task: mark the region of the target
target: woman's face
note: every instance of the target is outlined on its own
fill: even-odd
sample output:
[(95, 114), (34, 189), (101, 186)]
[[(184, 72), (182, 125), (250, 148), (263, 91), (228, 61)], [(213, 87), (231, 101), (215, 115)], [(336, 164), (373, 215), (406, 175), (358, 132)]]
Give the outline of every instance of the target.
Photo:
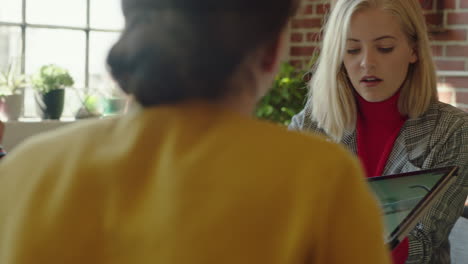
[(382, 10), (373, 8), (375, 9), (366, 9), (355, 13), (352, 17), (345, 50), (344, 61), (344, 65), (350, 80), (356, 92), (367, 101), (372, 102), (378, 102), (386, 100), (396, 93), (402, 85), (407, 75), (409, 65), (417, 61), (417, 57), (416, 53), (409, 43), (401, 28), (400, 24), (397, 18)]

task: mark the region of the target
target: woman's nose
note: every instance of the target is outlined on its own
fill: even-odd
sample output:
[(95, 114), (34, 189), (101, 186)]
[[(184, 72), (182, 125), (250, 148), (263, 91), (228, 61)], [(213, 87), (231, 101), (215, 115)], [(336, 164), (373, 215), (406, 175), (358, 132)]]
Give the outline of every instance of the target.
[(368, 69), (375, 68), (376, 65), (375, 56), (372, 52), (368, 51), (366, 51), (361, 55), (363, 55), (362, 57), (360, 66), (365, 69)]

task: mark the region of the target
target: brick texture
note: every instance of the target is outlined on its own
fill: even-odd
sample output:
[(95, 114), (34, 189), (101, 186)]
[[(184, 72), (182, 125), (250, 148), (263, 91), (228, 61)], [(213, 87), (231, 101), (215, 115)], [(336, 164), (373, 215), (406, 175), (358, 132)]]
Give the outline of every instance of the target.
[(299, 13), (305, 15), (313, 14), (314, 12), (314, 6), (311, 4), (307, 5), (306, 5), (300, 8)]
[(302, 42), (304, 38), (303, 35), (304, 37), (303, 33), (297, 32), (296, 33), (292, 33), (290, 37), (292, 43), (295, 43)]
[(441, 25), (443, 22), (443, 14), (441, 13), (427, 13), (426, 15), (425, 13), (425, 18), (428, 25)]
[(467, 57), (468, 55), (468, 45), (447, 45), (446, 48), (446, 56), (452, 57), (450, 56), (463, 57)]
[(468, 8), (468, 2), (465, 0), (458, 0), (460, 3), (460, 8)]
[(292, 46), (290, 52), (291, 56), (299, 56), (297, 57), (304, 56), (312, 56), (315, 50), (315, 47), (311, 46)]
[(435, 56), (441, 56), (443, 55), (443, 51), (444, 47), (440, 45), (432, 45), (431, 47), (432, 51), (432, 55)]
[(456, 8), (456, 4), (457, 0), (445, 0), (444, 7), (446, 9), (454, 9)]
[(435, 41), (453, 41), (466, 42), (467, 38), (467, 29), (448, 29), (446, 30), (441, 32), (437, 32), (432, 34), (432, 40)]
[(447, 24), (450, 25), (468, 25), (468, 12), (449, 12), (447, 15)]
[(316, 7), (316, 14), (325, 14), (329, 12), (330, 10), (330, 5), (328, 4), (318, 4)]
[(464, 71), (465, 69), (465, 61), (460, 59), (461, 60), (435, 60), (436, 66), (438, 70), (445, 71)]
[[(456, 88), (468, 88), (468, 77), (447, 77), (445, 78), (445, 82), (449, 87)], [(468, 101), (467, 102), (468, 104)]]
[(466, 104), (464, 103), (468, 102), (468, 92), (462, 91), (458, 91), (456, 94), (456, 103), (462, 104)]
[(294, 19), (292, 22), (292, 28), (297, 29), (306, 29), (320, 27), (321, 25), (321, 19), (315, 18), (304, 18), (300, 19)]

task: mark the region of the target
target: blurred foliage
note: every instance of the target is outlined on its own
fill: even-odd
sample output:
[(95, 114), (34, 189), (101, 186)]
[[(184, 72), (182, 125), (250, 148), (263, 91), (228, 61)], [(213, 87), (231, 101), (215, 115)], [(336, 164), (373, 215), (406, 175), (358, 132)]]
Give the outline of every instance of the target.
[(71, 90), (75, 91), (77, 97), (81, 103), (80, 107), (76, 113), (75, 118), (85, 118), (101, 116), (102, 112), (101, 102), (102, 98), (102, 95), (98, 89), (89, 88), (87, 89), (81, 89), (73, 87)]
[(74, 83), (74, 81), (67, 69), (51, 64), (42, 66), (37, 74), (33, 77), (32, 82), (35, 89), (42, 93), (46, 93), (58, 89), (63, 89), (72, 86)]
[(280, 70), (276, 77), (272, 87), (268, 93), (259, 101), (255, 110), (255, 116), (261, 119), (268, 120), (288, 126), (292, 117), (303, 109), (307, 98), (307, 92), (308, 92), (306, 79), (307, 79), (306, 71), (298, 69), (288, 63), (283, 63), (280, 68)]
[(0, 96), (7, 96), (15, 94), (21, 94), (23, 89), (28, 85), (26, 76), (22, 74), (18, 74), (19, 70), (14, 63), (10, 63), (5, 71), (0, 72)]
[(98, 115), (100, 114), (99, 103), (99, 97), (95, 95), (86, 95), (83, 104), (87, 111), (88, 111), (93, 114)]

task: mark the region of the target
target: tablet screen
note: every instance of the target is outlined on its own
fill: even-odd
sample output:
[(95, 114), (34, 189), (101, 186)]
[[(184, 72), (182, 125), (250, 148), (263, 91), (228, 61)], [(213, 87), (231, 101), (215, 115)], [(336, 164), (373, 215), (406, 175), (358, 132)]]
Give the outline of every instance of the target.
[(385, 237), (389, 240), (399, 226), (418, 205), (421, 201), (443, 177), (451, 172), (453, 168), (441, 168), (439, 169), (425, 170), (421, 171), (370, 178), (368, 179), (371, 187), (380, 202), (383, 211), (386, 230)]

